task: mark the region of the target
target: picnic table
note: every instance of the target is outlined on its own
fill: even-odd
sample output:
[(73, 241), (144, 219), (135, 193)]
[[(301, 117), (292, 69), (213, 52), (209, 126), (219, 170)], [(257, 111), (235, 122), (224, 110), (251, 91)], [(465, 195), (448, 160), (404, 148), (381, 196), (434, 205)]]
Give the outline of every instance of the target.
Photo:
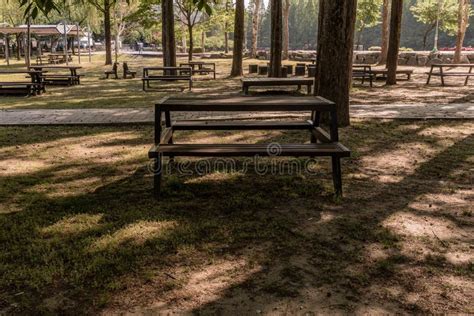
[(181, 67), (187, 67), (191, 68), (191, 71), (192, 75), (195, 74), (201, 74), (201, 75), (213, 73), (213, 78), (216, 79), (216, 68), (215, 63), (198, 61), (189, 61), (191, 62), (181, 63), (178, 65)]
[(314, 84), (314, 78), (299, 78), (295, 77), (287, 78), (278, 78), (268, 77), (266, 78), (245, 78), (241, 79), (242, 83), (242, 88), (243, 92), (247, 95), (251, 86), (297, 86), (298, 90), (300, 90), (302, 85), (307, 87), (307, 95), (311, 94), (312, 88)]
[(80, 79), (82, 75), (78, 75), (77, 71), (83, 67), (79, 66), (39, 66), (38, 65), (30, 67), (38, 71), (43, 71), (44, 69), (53, 70), (68, 70), (70, 74), (49, 74), (43, 75), (43, 81), (47, 84), (53, 84), (80, 85)]
[(353, 64), (352, 69), (352, 77), (355, 78), (361, 79), (361, 84), (363, 85), (364, 84), (366, 79), (368, 79), (370, 84), (370, 87), (373, 87), (373, 83), (374, 75), (372, 71), (372, 65), (368, 64)]
[[(189, 90), (192, 90), (192, 68), (188, 67), (144, 67), (143, 70), (142, 83), (143, 81), (143, 91), (146, 91), (147, 88), (151, 88), (150, 81), (189, 81)], [(150, 72), (156, 72), (151, 74)]]
[(0, 93), (13, 94), (23, 93), (29, 96), (34, 95), (40, 94), (45, 91), (44, 83), (42, 77), (44, 71), (30, 70), (0, 70), (0, 75), (14, 75), (16, 74), (29, 76), (30, 81), (6, 81), (0, 82)]
[[(254, 157), (258, 156), (331, 157), (333, 181), (336, 195), (342, 195), (341, 158), (350, 156), (350, 150), (339, 142), (336, 107), (334, 103), (323, 98), (314, 96), (302, 97), (203, 97), (185, 98), (181, 97), (165, 98), (155, 106), (155, 121), (154, 144), (149, 152), (149, 158), (153, 159), (154, 175), (154, 192), (156, 197), (160, 196), (163, 157), (189, 156), (194, 157), (234, 157), (241, 156)], [(173, 137), (175, 132), (181, 130), (308, 130), (310, 135), (308, 139), (311, 143), (288, 144), (178, 144)], [(286, 122), (280, 121), (207, 121), (203, 120), (183, 121), (172, 121), (172, 115), (174, 111), (179, 112), (215, 111), (236, 112), (262, 112), (287, 111), (311, 114), (311, 120)], [(321, 127), (321, 118), (323, 111), (329, 113), (329, 131)], [(165, 118), (164, 130), (162, 126), (163, 113)]]
[[(387, 79), (388, 69), (371, 69), (371, 73), (373, 74), (375, 79)], [(396, 71), (396, 75), (405, 75), (406, 77), (406, 81), (412, 80), (411, 79), (411, 77), (414, 71), (413, 69), (397, 69)]]
[[(474, 75), (472, 71), (474, 67), (474, 64), (432, 64), (430, 71), (426, 74), (428, 74), (427, 85), (430, 84), (431, 78), (432, 76), (436, 76), (440, 77), (441, 82), (442, 86), (445, 86), (445, 82), (444, 77), (465, 77), (464, 85), (467, 85), (470, 77)], [(469, 68), (469, 70), (461, 71), (444, 71), (455, 68)], [(435, 71), (436, 68), (439, 71)]]

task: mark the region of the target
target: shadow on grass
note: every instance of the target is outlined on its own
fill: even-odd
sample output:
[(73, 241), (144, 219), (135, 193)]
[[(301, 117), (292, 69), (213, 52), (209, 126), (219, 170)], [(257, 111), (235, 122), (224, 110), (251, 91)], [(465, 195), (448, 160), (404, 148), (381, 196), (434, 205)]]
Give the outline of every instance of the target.
[[(162, 200), (157, 201), (151, 197), (151, 177), (146, 168), (146, 148), (142, 158), (126, 159), (114, 163), (102, 162), (88, 163), (85, 171), (74, 175), (58, 176), (58, 172), (78, 168), (77, 163), (64, 163), (35, 172), (2, 177), (3, 187), (0, 203), (10, 203), (9, 199), (18, 195), (19, 212), (0, 215), (1, 273), (0, 308), (9, 312), (52, 313), (91, 313), (118, 301), (125, 308), (132, 307), (120, 301), (126, 291), (143, 288), (151, 293), (141, 294), (144, 304), (187, 288), (186, 274), (176, 267), (188, 267), (192, 270), (206, 269), (220, 260), (245, 261), (245, 267), (253, 271), (223, 287), (219, 295), (192, 308), (193, 312), (232, 312), (255, 313), (256, 307), (265, 312), (270, 312), (284, 302), (309, 298), (317, 305), (304, 307), (310, 310), (324, 309), (354, 312), (363, 307), (374, 307), (382, 301), (371, 301), (372, 286), (397, 284), (404, 294), (415, 292), (421, 280), (400, 277), (399, 268), (405, 265), (424, 270), (440, 270), (450, 274), (457, 267), (435, 260), (420, 261), (402, 254), (399, 243), (402, 237), (381, 225), (385, 220), (397, 212), (410, 210), (409, 204), (420, 195), (441, 192), (444, 180), (454, 171), (469, 172), (464, 168), (474, 144), (472, 135), (448, 147), (432, 158), (419, 164), (414, 172), (396, 183), (382, 184), (373, 179), (357, 181), (347, 176), (360, 170), (357, 156), (386, 152), (420, 136), (399, 128), (412, 123), (377, 122), (360, 122), (342, 132), (344, 143), (355, 151), (355, 161), (346, 161), (343, 166), (346, 197), (340, 201), (333, 201), (329, 174), (318, 177), (299, 175), (226, 174), (217, 172), (204, 177), (192, 176), (184, 177), (166, 176)], [(6, 146), (29, 144), (103, 133), (112, 129), (94, 128), (80, 131), (58, 128), (46, 133), (30, 134), (31, 140), (19, 129), (11, 133)], [(97, 176), (105, 181), (90, 193), (55, 197), (34, 189), (37, 185), (60, 184)], [(431, 312), (425, 306), (389, 298), (387, 310), (407, 312)], [(123, 144), (148, 146), (151, 142), (151, 128), (137, 128), (135, 138), (125, 140)], [(366, 245), (382, 245), (390, 254), (380, 261), (366, 262)], [(305, 139), (299, 132), (269, 137), (268, 141), (284, 142)], [(443, 121), (420, 125), (434, 127), (444, 126)], [(136, 166), (135, 172), (124, 172), (123, 168), (129, 165)], [(120, 145), (111, 141), (100, 145), (105, 147)], [(167, 306), (162, 310), (158, 307), (152, 312), (166, 312)], [(328, 212), (332, 214), (327, 220), (323, 215)]]

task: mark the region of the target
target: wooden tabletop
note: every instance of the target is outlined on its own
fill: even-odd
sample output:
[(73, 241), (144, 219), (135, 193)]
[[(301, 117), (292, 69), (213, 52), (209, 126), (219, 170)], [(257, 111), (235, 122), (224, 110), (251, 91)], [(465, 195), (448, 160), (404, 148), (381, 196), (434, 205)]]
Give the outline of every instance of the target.
[(432, 64), (433, 67), (474, 67), (474, 64)]
[(282, 96), (274, 97), (270, 96), (256, 97), (248, 97), (236, 96), (234, 97), (195, 97), (191, 98), (187, 97), (176, 97), (164, 98), (158, 105), (162, 110), (185, 111), (310, 111), (314, 110), (325, 111), (330, 111), (335, 110), (335, 103), (318, 96), (308, 96), (300, 97)]
[(32, 70), (0, 70), (0, 74), (34, 74), (39, 73), (37, 74), (44, 73), (44, 71)]
[(49, 69), (80, 69), (83, 67), (81, 66), (31, 66), (31, 68), (38, 69), (48, 68)]
[(290, 77), (281, 77), (283, 78), (277, 77), (252, 77), (248, 78), (242, 78), (241, 81), (244, 82), (286, 82), (290, 83), (297, 82), (301, 82), (310, 83), (314, 81), (314, 78), (310, 78)]

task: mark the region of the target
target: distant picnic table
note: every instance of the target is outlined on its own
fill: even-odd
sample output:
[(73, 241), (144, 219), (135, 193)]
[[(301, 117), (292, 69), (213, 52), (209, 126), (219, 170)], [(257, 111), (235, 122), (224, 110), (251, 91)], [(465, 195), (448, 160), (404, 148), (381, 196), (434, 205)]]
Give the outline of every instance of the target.
[(242, 89), (246, 96), (249, 92), (249, 88), (253, 86), (297, 86), (298, 92), (301, 88), (301, 86), (307, 86), (307, 94), (311, 94), (312, 88), (314, 84), (314, 78), (297, 78), (299, 77), (281, 78), (267, 77), (263, 78), (259, 77), (257, 78), (253, 77), (251, 78), (245, 78), (241, 79), (242, 83)]
[[(165, 98), (155, 106), (155, 125), (154, 144), (149, 153), (149, 158), (154, 160), (154, 187), (155, 197), (160, 195), (163, 157), (173, 158), (177, 156), (208, 157), (264, 156), (317, 157), (326, 156), (331, 158), (333, 179), (336, 196), (342, 194), (341, 158), (350, 156), (350, 150), (339, 142), (336, 107), (334, 103), (323, 98), (314, 96), (300, 97), (279, 97), (203, 97), (185, 98), (181, 97)], [(289, 144), (178, 144), (173, 137), (175, 132), (180, 130), (305, 130), (309, 131), (308, 143)], [(177, 112), (214, 111), (237, 112), (247, 111), (258, 112), (286, 111), (311, 113), (311, 120), (282, 122), (283, 121), (207, 121), (203, 120), (183, 121), (173, 121), (171, 113)], [(329, 113), (329, 132), (321, 127), (321, 118), (323, 111)], [(165, 118), (164, 130), (162, 125), (163, 113)]]
[(189, 85), (189, 89), (191, 92), (193, 83), (192, 78), (192, 68), (188, 67), (144, 67), (143, 70), (142, 83), (143, 81), (143, 91), (147, 91), (147, 88), (151, 88), (150, 83), (152, 81), (188, 81)]
[(30, 77), (30, 81), (0, 81), (0, 93), (5, 94), (19, 94), (19, 93), (28, 95), (28, 96), (40, 94), (45, 91), (44, 82), (43, 84), (42, 77), (44, 71), (30, 70), (0, 70), (0, 75), (13, 75), (17, 74), (21, 75), (25, 75), (25, 79)]
[(184, 63), (180, 63), (180, 67), (187, 67), (191, 68), (192, 75), (197, 74), (202, 74), (200, 75), (209, 74), (213, 74), (213, 78), (216, 79), (216, 67), (215, 63), (198, 61), (192, 61)]
[[(38, 65), (30, 67), (38, 71), (42, 71), (45, 69), (49, 70), (49, 72), (42, 76), (44, 83), (49, 84), (57, 84), (76, 85), (80, 85), (80, 79), (82, 76), (77, 71), (83, 67), (79, 66), (39, 66)], [(68, 70), (70, 74), (65, 74), (51, 73), (52, 70)]]
[[(426, 74), (428, 74), (427, 85), (430, 84), (431, 78), (433, 76), (441, 77), (440, 78), (442, 86), (445, 86), (445, 82), (444, 77), (465, 77), (464, 86), (468, 85), (469, 78), (474, 75), (472, 71), (474, 67), (474, 64), (432, 64), (430, 71)], [(460, 71), (445, 71), (451, 69), (455, 68), (467, 68), (470, 70)], [(434, 70), (437, 69), (437, 71)]]

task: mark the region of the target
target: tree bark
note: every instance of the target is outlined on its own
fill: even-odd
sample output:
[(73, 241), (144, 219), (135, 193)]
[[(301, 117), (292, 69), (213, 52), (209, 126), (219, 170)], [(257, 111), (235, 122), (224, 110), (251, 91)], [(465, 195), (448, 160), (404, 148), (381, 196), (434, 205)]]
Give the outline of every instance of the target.
[(194, 44), (193, 37), (193, 27), (191, 23), (191, 21), (187, 21), (189, 22), (188, 27), (189, 44), (188, 57), (188, 61), (192, 61), (193, 55)]
[(281, 70), (282, 48), (282, 0), (271, 0), (271, 37), (270, 60), (270, 77), (281, 77)]
[(397, 82), (396, 77), (396, 73), (398, 65), (399, 49), (400, 43), (401, 27), (403, 7), (403, 0), (392, 0), (391, 16), (390, 31), (389, 46), (387, 58), (387, 67), (388, 71), (387, 76), (387, 85), (395, 85)]
[[(229, 53), (228, 36), (228, 31), (227, 33), (228, 24), (226, 20), (224, 27), (225, 30), (224, 35), (224, 48), (225, 54), (227, 54)], [(225, 7), (227, 12), (228, 9), (229, 11), (229, 1), (226, 1)]]
[(104, 22), (105, 44), (105, 51), (106, 49), (105, 64), (107, 65), (111, 65), (112, 63), (112, 53), (111, 42), (112, 38), (111, 31), (111, 18), (110, 13), (111, 5), (110, 0), (104, 0)]
[(243, 72), (243, 68), (242, 64), (243, 60), (243, 49), (244, 35), (245, 37), (244, 30), (244, 18), (245, 13), (244, 0), (236, 0), (235, 18), (234, 27), (234, 35), (233, 58), (232, 67), (230, 76), (233, 77), (242, 76)]
[(390, 9), (390, 4), (389, 0), (383, 0), (382, 21), (382, 38), (381, 51), (381, 55), (379, 63), (381, 65), (385, 65), (387, 61), (388, 46), (389, 40), (389, 22), (390, 14), (389, 7)]
[(206, 33), (203, 31), (202, 30), (201, 37), (201, 41), (202, 53), (205, 53), (205, 45)]
[(252, 22), (252, 44), (251, 48), (250, 55), (252, 58), (256, 58), (257, 56), (258, 42), (258, 35), (260, 20), (260, 10), (261, 0), (254, 0), (254, 8)]
[(462, 49), (467, 28), (468, 24), (469, 16), (469, 0), (459, 0), (458, 23), (457, 37), (456, 42), (456, 46), (454, 58), (454, 63), (460, 63), (461, 61)]
[(335, 102), (337, 108), (338, 122), (340, 126), (346, 126), (350, 124), (349, 109), (349, 95), (351, 84), (353, 53), (354, 35), (356, 16), (357, 0), (321, 0), (320, 5), (319, 22), (318, 43), (316, 81), (315, 94), (323, 97)]
[(283, 7), (283, 13), (282, 11), (283, 21), (283, 36), (282, 34), (283, 40), (283, 48), (282, 59), (285, 60), (289, 58), (289, 12), (290, 2), (289, 0), (285, 0), (285, 3)]
[(163, 56), (163, 65), (166, 67), (176, 67), (176, 54), (175, 33), (174, 26), (175, 28), (174, 19), (174, 13), (173, 0), (161, 0), (162, 16), (162, 34)]

